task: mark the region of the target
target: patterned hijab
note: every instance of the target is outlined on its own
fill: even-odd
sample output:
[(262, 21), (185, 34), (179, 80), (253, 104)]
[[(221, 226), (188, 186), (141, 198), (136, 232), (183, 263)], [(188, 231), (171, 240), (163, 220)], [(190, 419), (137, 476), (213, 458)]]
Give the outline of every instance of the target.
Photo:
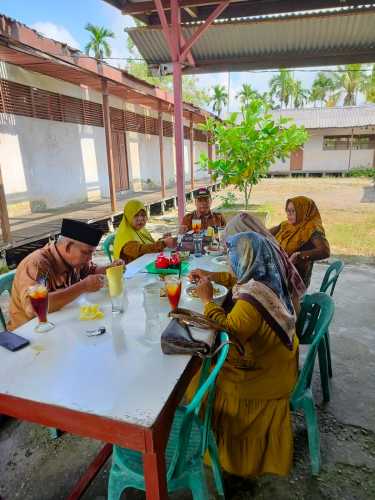
[(275, 242), (277, 245), (277, 242), (272, 234), (267, 230), (263, 224), (257, 217), (250, 214), (246, 212), (241, 212), (230, 219), (225, 228), (223, 234), (225, 240), (231, 236), (240, 233), (244, 232), (253, 231), (264, 236), (268, 239)]
[(133, 226), (132, 223), (134, 216), (138, 214), (142, 210), (146, 211), (145, 205), (140, 200), (129, 200), (124, 207), (124, 213), (115, 237), (113, 254), (115, 259), (119, 259), (123, 246), (130, 241), (137, 241), (143, 243), (141, 244), (153, 243), (154, 240), (149, 232), (144, 228), (140, 230), (136, 230)]
[(306, 292), (306, 287), (303, 281), (295, 267), (289, 260), (288, 256), (280, 246), (278, 242), (275, 238), (265, 227), (259, 219), (246, 212), (241, 212), (232, 218), (227, 224), (224, 230), (224, 236), (225, 240), (236, 234), (252, 231), (265, 237), (272, 246), (274, 251), (278, 254), (280, 266), (284, 277), (288, 283), (290, 292), (298, 299)]
[(264, 236), (251, 231), (245, 233), (241, 233), (227, 239), (228, 254), (232, 269), (237, 278), (238, 282), (233, 289), (233, 298), (245, 300), (249, 302), (258, 310), (265, 320), (289, 349), (293, 349), (293, 339), (295, 332), (295, 313), (288, 287), (279, 257), (274, 245)]
[(313, 200), (304, 196), (299, 196), (287, 200), (285, 208), (286, 209), (289, 203), (292, 202), (296, 212), (296, 224), (291, 224), (287, 221), (281, 222), (279, 231), (275, 236), (280, 245), (286, 252), (290, 256), (295, 252), (300, 250), (301, 247), (309, 241), (315, 232), (320, 232), (324, 237), (325, 233), (318, 208)]

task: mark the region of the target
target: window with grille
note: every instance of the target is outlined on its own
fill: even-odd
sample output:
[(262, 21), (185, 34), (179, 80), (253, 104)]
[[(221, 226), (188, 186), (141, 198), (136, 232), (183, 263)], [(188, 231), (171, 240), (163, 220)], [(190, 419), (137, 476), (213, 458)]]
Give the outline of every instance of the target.
[(350, 144), (352, 140), (352, 150), (367, 149), (375, 149), (375, 134), (372, 135), (356, 135), (352, 137), (351, 135), (343, 136), (325, 136), (323, 143), (323, 150), (346, 150), (350, 149)]

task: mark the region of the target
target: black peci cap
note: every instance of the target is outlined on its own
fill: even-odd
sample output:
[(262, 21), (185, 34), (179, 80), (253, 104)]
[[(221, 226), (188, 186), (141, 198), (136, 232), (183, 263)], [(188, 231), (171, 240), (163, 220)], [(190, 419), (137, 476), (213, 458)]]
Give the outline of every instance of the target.
[(206, 188), (199, 188), (195, 195), (195, 199), (202, 198), (211, 198), (211, 194), (209, 190)]
[(84, 222), (64, 218), (62, 221), (61, 231), (61, 235), (94, 247), (98, 245), (103, 234), (101, 231)]

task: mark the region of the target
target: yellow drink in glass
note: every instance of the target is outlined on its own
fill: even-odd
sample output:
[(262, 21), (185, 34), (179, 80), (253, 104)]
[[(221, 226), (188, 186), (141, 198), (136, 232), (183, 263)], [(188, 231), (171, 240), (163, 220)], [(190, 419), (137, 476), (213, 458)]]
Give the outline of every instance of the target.
[(119, 266), (111, 267), (107, 268), (106, 273), (107, 278), (108, 282), (109, 292), (109, 296), (114, 297), (123, 294), (123, 279), (124, 265)]

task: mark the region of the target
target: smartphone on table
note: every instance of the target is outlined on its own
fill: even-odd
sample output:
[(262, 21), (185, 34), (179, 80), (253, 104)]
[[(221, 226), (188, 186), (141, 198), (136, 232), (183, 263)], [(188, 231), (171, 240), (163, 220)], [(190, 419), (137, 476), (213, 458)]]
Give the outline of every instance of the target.
[(0, 346), (1, 346), (13, 352), (23, 348), (24, 347), (30, 344), (29, 340), (26, 339), (12, 332), (8, 331), (4, 331), (0, 332)]

